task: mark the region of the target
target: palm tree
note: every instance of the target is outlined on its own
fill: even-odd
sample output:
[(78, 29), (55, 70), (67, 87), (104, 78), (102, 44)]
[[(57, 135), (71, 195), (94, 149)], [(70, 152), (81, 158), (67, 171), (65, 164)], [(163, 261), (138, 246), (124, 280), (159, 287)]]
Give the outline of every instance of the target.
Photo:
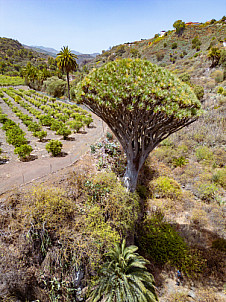
[(136, 252), (138, 248), (134, 246), (125, 247), (125, 240), (123, 240), (122, 245), (116, 244), (112, 250), (106, 254), (107, 260), (102, 267), (100, 271), (100, 277), (97, 282), (95, 287), (91, 291), (90, 297), (88, 301), (97, 302), (156, 302), (158, 299), (155, 291), (154, 280), (153, 276), (148, 272), (146, 266), (149, 262), (137, 253)]
[(69, 80), (69, 73), (76, 70), (78, 65), (77, 64), (76, 59), (78, 58), (75, 54), (71, 53), (71, 50), (67, 47), (69, 46), (63, 46), (63, 47), (59, 53), (57, 55), (57, 59), (56, 57), (58, 67), (64, 72), (66, 72), (67, 79), (68, 93), (68, 97), (70, 101), (70, 97)]

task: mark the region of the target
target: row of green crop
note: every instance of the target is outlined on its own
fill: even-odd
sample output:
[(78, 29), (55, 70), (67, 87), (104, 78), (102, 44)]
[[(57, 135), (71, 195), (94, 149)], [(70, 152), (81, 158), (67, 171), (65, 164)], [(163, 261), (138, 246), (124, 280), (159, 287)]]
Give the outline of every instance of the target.
[(31, 117), (28, 115), (23, 113), (18, 107), (13, 105), (11, 101), (7, 98), (2, 97), (3, 101), (10, 107), (12, 111), (23, 123), (28, 129), (32, 134), (33, 136), (39, 138), (40, 140), (40, 141), (47, 136), (47, 132), (42, 129), (41, 125), (33, 121), (32, 117)]
[[(29, 131), (33, 132), (33, 137), (37, 137), (41, 140), (45, 137), (47, 136), (47, 132), (41, 129), (41, 125), (45, 126), (49, 126), (52, 131), (56, 131), (57, 136), (58, 135), (62, 135), (64, 139), (68, 139), (66, 138), (71, 134), (71, 130), (61, 121), (57, 120), (53, 118), (48, 115), (44, 115), (39, 111), (31, 107), (25, 102), (17, 95), (10, 91), (5, 90), (14, 100), (17, 103), (22, 107), (29, 111), (32, 114), (38, 119), (40, 123), (33, 122), (33, 120), (29, 115), (25, 114), (22, 113), (20, 109), (16, 106), (13, 105), (11, 101), (6, 98), (2, 97), (5, 102), (12, 110), (16, 115), (17, 117), (21, 119), (26, 126), (27, 126)], [(83, 126), (79, 124), (79, 122), (74, 121), (74, 123), (69, 124), (75, 127), (73, 128), (78, 130), (77, 131)]]
[[(49, 126), (52, 131), (57, 131), (56, 135), (57, 134), (65, 136), (64, 138), (68, 137), (71, 133), (67, 126), (68, 126), (73, 130), (77, 132), (84, 126), (89, 126), (92, 121), (92, 117), (83, 115), (76, 113), (72, 114), (72, 119), (69, 120), (69, 116), (65, 114), (60, 113), (55, 110), (51, 110), (47, 107), (43, 108), (43, 105), (37, 104), (35, 100), (27, 97), (25, 97), (26, 101), (35, 106), (36, 105), (39, 110), (29, 106), (25, 101), (21, 100), (20, 96), (15, 94), (12, 89), (1, 89), (5, 92), (15, 100), (19, 104), (26, 109), (33, 115), (40, 120), (41, 125), (45, 126)], [(47, 114), (42, 114), (40, 110), (44, 111), (49, 113)]]
[(14, 77), (2, 75), (0, 75), (0, 86), (6, 86), (13, 85), (11, 86), (23, 85), (24, 83), (24, 79), (22, 79), (22, 78), (18, 76)]
[(25, 137), (26, 133), (19, 127), (20, 126), (6, 116), (8, 115), (2, 113), (2, 109), (0, 107), (0, 123), (4, 124), (3, 125), (2, 128), (5, 132), (6, 136), (6, 140), (7, 142), (15, 147), (14, 152), (16, 154), (22, 159), (24, 159), (28, 156), (29, 156), (33, 149), (32, 148), (28, 143), (26, 138)]
[[(44, 112), (48, 114), (47, 115), (65, 123), (65, 122), (69, 121), (68, 125), (76, 125), (74, 129), (80, 128), (78, 129), (80, 129), (85, 126), (89, 127), (90, 125), (93, 121), (91, 114), (89, 113), (85, 110), (80, 108), (76, 105), (64, 104), (66, 103), (50, 101), (54, 99), (49, 97), (49, 101), (47, 105), (47, 96), (43, 99), (38, 98), (38, 100), (36, 100), (32, 98), (26, 96), (27, 92), (27, 91), (24, 91), (24, 93), (23, 98), (31, 104), (38, 108)], [(11, 89), (10, 93), (13, 98), (12, 93), (13, 92), (19, 94), (21, 97), (22, 93), (22, 90), (20, 89), (19, 93), (16, 91)], [(71, 120), (79, 121), (77, 122), (79, 123), (71, 123), (70, 119)], [(36, 110), (33, 114), (39, 115)], [(6, 88), (5, 91), (8, 95), (9, 94)], [(31, 95), (32, 94), (28, 90), (29, 95)]]

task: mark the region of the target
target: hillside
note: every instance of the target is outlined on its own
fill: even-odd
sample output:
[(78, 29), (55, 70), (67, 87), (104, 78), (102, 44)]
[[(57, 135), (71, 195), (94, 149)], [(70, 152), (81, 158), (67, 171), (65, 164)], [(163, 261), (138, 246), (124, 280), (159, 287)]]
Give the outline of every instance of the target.
[[(222, 17), (223, 20), (217, 21), (212, 24), (209, 21), (204, 24), (192, 25), (186, 25), (184, 30), (181, 35), (178, 36), (174, 30), (165, 32), (165, 33), (162, 37), (157, 33), (154, 38), (131, 42), (127, 42), (123, 44), (112, 47), (111, 50), (105, 51), (100, 55), (98, 55), (89, 67), (100, 66), (104, 63), (120, 58), (135, 58), (137, 57), (144, 58), (154, 63), (164, 66), (171, 65), (183, 59), (189, 59), (195, 56), (205, 54), (213, 46), (223, 47), (223, 43), (226, 39), (226, 26), (225, 21)], [(197, 47), (193, 48), (192, 39), (196, 38), (202, 43)]]
[[(0, 300), (13, 302), (34, 301), (48, 302), (53, 301), (91, 301), (88, 297), (98, 278), (100, 268), (106, 260), (106, 254), (114, 243), (126, 238), (128, 245), (136, 244), (139, 254), (149, 260), (148, 269), (154, 276), (160, 302), (225, 302), (225, 267), (226, 255), (225, 210), (226, 194), (225, 114), (226, 94), (225, 49), (223, 45), (226, 35), (226, 25), (221, 21), (204, 24), (187, 26), (180, 37), (173, 31), (169, 31), (163, 36), (116, 46), (86, 64), (87, 68), (98, 67), (109, 61), (119, 58), (134, 57), (145, 58), (167, 68), (192, 87), (200, 100), (205, 111), (197, 121), (170, 136), (151, 152), (140, 172), (136, 192), (132, 194), (125, 190), (121, 181), (126, 165), (126, 158), (122, 148), (110, 130), (97, 142), (90, 146), (90, 150), (75, 163), (57, 173), (51, 173), (45, 177), (22, 186), (0, 196), (0, 248)], [(213, 46), (219, 47), (220, 59), (214, 67), (207, 55)], [(4, 93), (0, 100), (0, 104), (3, 112), (9, 97)], [(176, 286), (177, 269), (182, 270), (183, 282)], [(34, 103), (45, 102), (46, 98), (40, 94)], [(81, 131), (75, 138), (84, 141), (85, 131)], [(24, 98), (20, 88), (21, 104), (31, 98)], [(9, 107), (7, 111), (15, 120), (16, 116)], [(34, 145), (45, 144), (45, 141), (39, 143), (34, 137)], [(80, 80), (87, 73), (83, 70), (79, 75)], [(43, 109), (50, 111), (49, 102)], [(62, 157), (58, 156), (54, 160), (62, 162)], [(58, 104), (55, 99), (52, 106), (57, 108)], [(3, 113), (0, 121), (4, 121)], [(29, 163), (32, 170), (32, 160)], [(25, 107), (32, 109), (30, 105)]]
[(27, 65), (28, 62), (32, 62), (33, 65), (37, 66), (41, 64), (46, 61), (47, 61), (48, 57), (47, 55), (31, 50), (26, 49), (21, 43), (15, 40), (7, 38), (1, 38), (0, 36), (0, 55), (1, 59), (0, 66), (0, 73), (3, 74), (16, 76), (14, 75), (19, 75), (21, 68)]

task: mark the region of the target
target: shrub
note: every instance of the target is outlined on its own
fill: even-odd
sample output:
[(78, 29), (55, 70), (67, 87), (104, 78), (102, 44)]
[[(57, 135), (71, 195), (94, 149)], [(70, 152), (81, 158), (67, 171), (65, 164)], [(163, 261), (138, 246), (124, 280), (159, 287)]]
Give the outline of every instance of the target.
[(41, 126), (35, 122), (31, 122), (28, 126), (28, 130), (32, 132), (40, 131), (41, 130)]
[(198, 85), (194, 85), (193, 88), (193, 90), (199, 100), (201, 100), (203, 98), (204, 94), (204, 88), (202, 86)]
[(57, 140), (52, 140), (46, 144), (46, 150), (49, 151), (47, 152), (52, 154), (52, 156), (56, 156), (60, 154), (62, 149), (62, 142), (61, 142)]
[(7, 139), (6, 139), (9, 144), (11, 144), (16, 147), (20, 147), (19, 146), (27, 144), (27, 141), (21, 129), (14, 128), (9, 130), (8, 130), (6, 134), (7, 134)]
[(68, 124), (70, 127), (70, 128), (74, 130), (78, 133), (80, 130), (84, 125), (81, 121), (73, 120), (75, 121), (69, 121)]
[(217, 200), (218, 194), (219, 189), (218, 188), (215, 184), (211, 183), (200, 183), (198, 187), (198, 195), (200, 199), (206, 202), (211, 202)]
[(207, 213), (203, 210), (199, 208), (194, 208), (196, 209), (193, 209), (191, 218), (191, 222), (196, 225), (202, 228), (205, 227), (209, 226), (208, 225)]
[(155, 214), (150, 218), (146, 219), (139, 230), (139, 246), (146, 256), (151, 259), (160, 264), (164, 264), (168, 262), (179, 267), (185, 256), (188, 250), (188, 248), (182, 237), (180, 236), (170, 224), (164, 221), (164, 216), (160, 212)]
[(197, 51), (200, 50), (200, 47), (202, 43), (201, 42), (198, 38), (199, 37), (195, 37), (192, 41), (192, 49), (196, 48)]
[(191, 79), (191, 76), (186, 72), (184, 73), (183, 73), (179, 76), (180, 80), (184, 82), (189, 84)]
[(40, 141), (43, 141), (41, 140), (47, 136), (47, 132), (43, 130), (40, 131), (37, 131), (33, 133), (34, 138), (35, 137), (38, 137)]
[(48, 78), (45, 82), (44, 80), (43, 86), (47, 93), (53, 96), (54, 97), (60, 97), (64, 95), (65, 88), (66, 86), (66, 82), (62, 80), (55, 76), (50, 78)]
[(33, 150), (31, 146), (27, 144), (23, 144), (25, 145), (22, 145), (18, 147), (15, 148), (14, 151), (15, 154), (18, 154), (21, 159), (26, 159), (30, 154)]
[(222, 94), (224, 90), (224, 88), (222, 87), (218, 87), (217, 92), (218, 94)]
[(68, 127), (64, 126), (65, 127), (61, 127), (61, 128), (57, 130), (56, 134), (58, 135), (62, 135), (64, 140), (68, 138), (68, 137), (71, 133), (71, 131)]
[(225, 168), (219, 169), (217, 169), (214, 173), (212, 178), (213, 182), (220, 185), (225, 189), (226, 189), (226, 166)]
[(167, 43), (165, 41), (164, 43), (164, 48), (168, 47), (167, 46)]
[(223, 71), (219, 70), (215, 70), (215, 71), (211, 73), (211, 77), (214, 78), (216, 83), (219, 83), (223, 81)]
[(178, 43), (174, 42), (171, 47), (172, 49), (176, 49), (177, 48), (177, 44)]
[(157, 53), (156, 56), (158, 62), (162, 60), (164, 58), (164, 54), (162, 53)]
[(172, 199), (176, 198), (181, 198), (182, 194), (182, 192), (179, 184), (172, 178), (170, 178), (166, 176), (161, 176), (151, 182), (152, 183), (154, 190), (155, 195), (159, 196), (161, 198), (172, 198)]
[(205, 160), (212, 160), (213, 158), (213, 154), (212, 150), (211, 150), (206, 146), (200, 146), (202, 147), (198, 147), (196, 150), (196, 157), (198, 161)]

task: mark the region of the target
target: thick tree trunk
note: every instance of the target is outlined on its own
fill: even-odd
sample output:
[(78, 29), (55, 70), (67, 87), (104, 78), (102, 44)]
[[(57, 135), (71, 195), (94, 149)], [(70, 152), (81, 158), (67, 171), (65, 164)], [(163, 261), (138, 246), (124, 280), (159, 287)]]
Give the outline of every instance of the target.
[(137, 166), (137, 164), (135, 164), (133, 160), (129, 160), (127, 157), (127, 165), (125, 173), (123, 178), (124, 184), (128, 191), (133, 192), (135, 191), (137, 183), (138, 176), (139, 170)]
[(67, 82), (68, 94), (68, 98), (70, 101), (70, 95), (69, 82), (69, 74), (67, 71)]

